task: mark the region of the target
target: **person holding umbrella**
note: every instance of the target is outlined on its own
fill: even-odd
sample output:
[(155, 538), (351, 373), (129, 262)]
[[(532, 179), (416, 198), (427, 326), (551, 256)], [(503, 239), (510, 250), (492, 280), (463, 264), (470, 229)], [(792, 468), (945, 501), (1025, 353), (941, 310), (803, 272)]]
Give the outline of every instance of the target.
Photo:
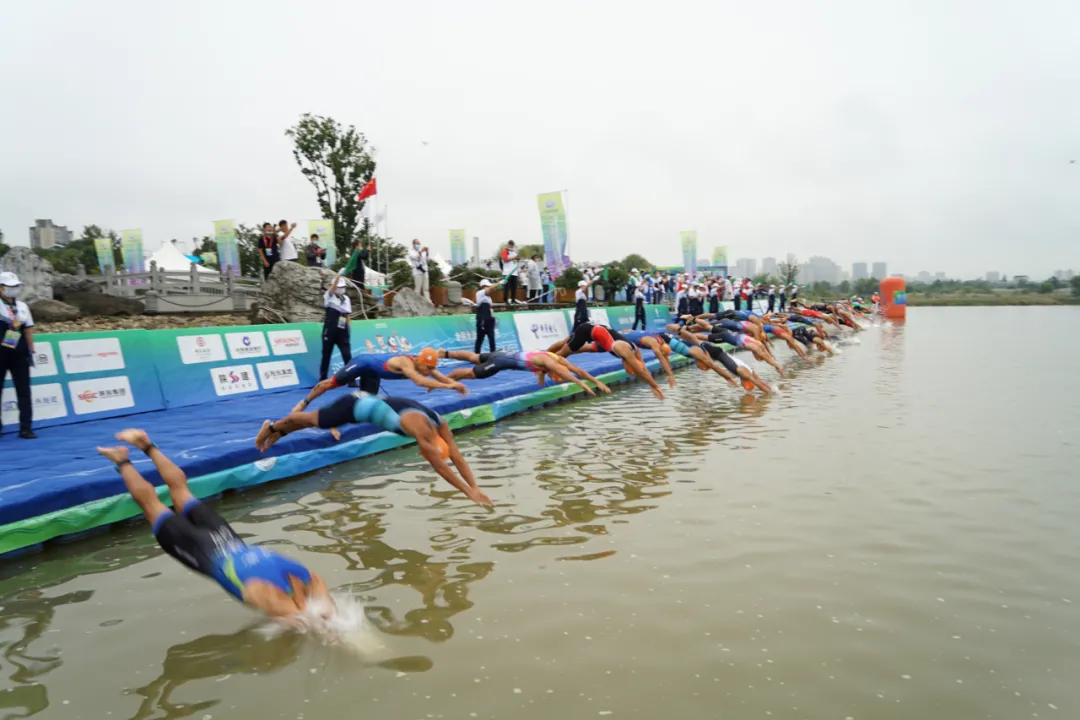
[(19, 414), (19, 437), (26, 439), (36, 439), (36, 434), (32, 431), (33, 408), (31, 389), (30, 369), (33, 365), (34, 342), (33, 319), (28, 306), (18, 299), (24, 285), (13, 272), (0, 272), (0, 387), (9, 371), (12, 377)]

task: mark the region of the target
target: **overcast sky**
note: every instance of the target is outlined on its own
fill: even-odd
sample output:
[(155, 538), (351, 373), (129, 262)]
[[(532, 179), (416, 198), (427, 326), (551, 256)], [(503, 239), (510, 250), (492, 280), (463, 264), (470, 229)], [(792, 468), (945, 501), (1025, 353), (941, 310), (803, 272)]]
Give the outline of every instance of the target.
[(0, 223), (9, 244), (28, 244), (27, 226), (42, 216), (77, 230), (90, 222), (116, 229), (143, 228), (149, 250), (170, 239), (212, 234), (212, 220), (301, 220), (319, 217), (313, 191), (294, 165), (285, 131), (304, 111), (328, 115), (359, 128), (377, 148), (379, 201), (389, 206), (390, 235), (403, 241), (415, 236), (448, 255), (450, 227), (479, 237), (486, 254), (500, 241), (540, 242), (536, 193), (567, 188), (572, 257), (607, 261), (637, 251), (656, 264), (680, 264), (679, 231), (698, 230), (700, 257), (726, 243), (730, 258), (825, 254), (849, 269), (852, 261), (887, 260), (891, 271), (981, 275), (988, 270), (1044, 275), (1060, 267), (1080, 268), (1080, 4), (1074, 0), (935, 2), (726, 2), (517, 2), (364, 2), (34, 0), (4, 3), (0, 32)]

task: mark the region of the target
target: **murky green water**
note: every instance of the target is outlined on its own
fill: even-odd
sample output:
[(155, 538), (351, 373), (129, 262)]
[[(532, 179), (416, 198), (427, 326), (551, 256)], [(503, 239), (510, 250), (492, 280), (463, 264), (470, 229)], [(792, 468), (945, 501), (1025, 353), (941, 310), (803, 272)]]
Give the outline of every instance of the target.
[(619, 388), (613, 397), (548, 409), (461, 436), (461, 444), (499, 508), (489, 515), (437, 486), (413, 450), (403, 450), (224, 500), (223, 512), (241, 534), (279, 547), (363, 599), (385, 652), (365, 660), (293, 635), (270, 640), (252, 629), (255, 616), (157, 551), (144, 524), (4, 567), (0, 591), (0, 718), (515, 718), (787, 718), (854, 719), (1080, 718), (1080, 382), (1073, 366), (1080, 341), (1080, 311), (1068, 308), (912, 309), (907, 326), (872, 329), (836, 359), (803, 363), (793, 360), (783, 396), (746, 400), (703, 373), (684, 371), (664, 404), (640, 386)]

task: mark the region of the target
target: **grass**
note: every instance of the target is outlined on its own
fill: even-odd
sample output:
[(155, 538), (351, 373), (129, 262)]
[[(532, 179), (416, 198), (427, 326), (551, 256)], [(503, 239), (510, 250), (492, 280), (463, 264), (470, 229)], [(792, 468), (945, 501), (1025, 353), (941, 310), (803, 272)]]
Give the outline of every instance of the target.
[(1073, 305), (1080, 304), (1080, 298), (1068, 295), (1019, 292), (996, 293), (950, 294), (925, 294), (908, 291), (906, 303), (910, 306), (1024, 306)]

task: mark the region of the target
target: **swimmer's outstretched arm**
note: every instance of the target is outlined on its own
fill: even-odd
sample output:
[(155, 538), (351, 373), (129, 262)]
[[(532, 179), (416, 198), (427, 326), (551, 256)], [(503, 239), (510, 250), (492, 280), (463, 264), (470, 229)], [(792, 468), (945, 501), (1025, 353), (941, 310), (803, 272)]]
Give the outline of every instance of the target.
[(668, 378), (669, 386), (673, 388), (676, 387), (676, 382), (671, 365), (667, 357), (663, 352), (658, 341), (654, 341), (653, 346), (649, 348), (654, 352), (663, 370)]
[(564, 358), (560, 358), (560, 363), (566, 367), (569, 371), (582, 378), (587, 382), (591, 382), (602, 392), (606, 394), (610, 394), (611, 390), (608, 386), (590, 374), (585, 370), (575, 365)]
[[(562, 364), (550, 359), (546, 361), (541, 359), (543, 370), (547, 373), (553, 376), (559, 382), (569, 382), (578, 386), (591, 396), (595, 395), (592, 389), (572, 374), (572, 372), (560, 365)], [(537, 373), (542, 376), (544, 373)], [(541, 376), (541, 383), (544, 381)]]
[(316, 384), (304, 399), (297, 403), (291, 411), (298, 412), (305, 410), (308, 405), (323, 394), (335, 386), (334, 378), (329, 378)]
[[(432, 441), (435, 435), (427, 432), (416, 432), (420, 426), (409, 426), (416, 422), (428, 423), (428, 419), (417, 413), (406, 413), (402, 420), (402, 429), (416, 439), (420, 453), (443, 479), (475, 502), (483, 506), (491, 506), (491, 500), (476, 487), (472, 473), (456, 445), (445, 421), (435, 431), (446, 443), (449, 449), (451, 461), (465, 479), (458, 478), (448, 465), (444, 462), (440, 448)], [(417, 421), (412, 420), (408, 415), (418, 415)]]
[(630, 374), (634, 375), (649, 385), (657, 399), (663, 400), (664, 398), (662, 390), (656, 382), (646, 367), (632, 355), (629, 359), (624, 359), (624, 364), (630, 372)]
[(406, 367), (399, 372), (419, 386), (432, 389), (447, 389), (456, 390), (462, 394), (467, 394), (468, 390), (460, 383), (449, 379), (436, 371), (433, 372), (431, 377), (427, 377), (421, 374), (411, 367)]

